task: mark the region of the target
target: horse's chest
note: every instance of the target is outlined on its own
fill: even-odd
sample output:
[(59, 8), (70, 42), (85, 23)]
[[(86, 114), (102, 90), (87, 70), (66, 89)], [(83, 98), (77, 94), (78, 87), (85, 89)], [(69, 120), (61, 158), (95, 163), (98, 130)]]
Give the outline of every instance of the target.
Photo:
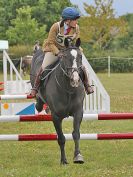
[(70, 112), (74, 112), (72, 111), (77, 109), (75, 108), (81, 107), (83, 103), (83, 99), (80, 99), (80, 97), (76, 97), (75, 95), (68, 95), (64, 97), (60, 97), (60, 98), (57, 102), (57, 104), (56, 104), (58, 108), (58, 112), (65, 112), (69, 113)]

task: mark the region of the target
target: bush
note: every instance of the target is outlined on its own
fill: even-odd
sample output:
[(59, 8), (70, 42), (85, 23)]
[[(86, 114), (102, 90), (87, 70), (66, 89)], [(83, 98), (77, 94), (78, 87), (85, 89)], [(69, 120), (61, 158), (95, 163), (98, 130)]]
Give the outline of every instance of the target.
[[(110, 66), (110, 68), (111, 72), (120, 73), (133, 72), (133, 59), (111, 59)], [(106, 58), (102, 58), (98, 59), (93, 59), (89, 60), (89, 62), (96, 73), (97, 72), (107, 72), (108, 68), (108, 59)]]
[[(22, 45), (18, 45), (16, 46), (11, 46), (7, 52), (9, 56), (10, 57), (13, 61), (14, 65), (17, 61), (18, 60), (14, 60), (12, 59), (18, 59), (19, 60), (21, 57), (28, 55), (32, 55), (33, 51), (33, 46), (28, 45), (24, 46)], [(1, 51), (0, 56), (0, 72), (3, 72), (3, 55)]]
[(26, 55), (32, 55), (33, 50), (33, 46), (27, 45), (23, 46), (25, 45), (17, 45), (15, 46), (11, 46), (9, 49), (8, 53), (11, 59), (12, 58), (19, 58)]

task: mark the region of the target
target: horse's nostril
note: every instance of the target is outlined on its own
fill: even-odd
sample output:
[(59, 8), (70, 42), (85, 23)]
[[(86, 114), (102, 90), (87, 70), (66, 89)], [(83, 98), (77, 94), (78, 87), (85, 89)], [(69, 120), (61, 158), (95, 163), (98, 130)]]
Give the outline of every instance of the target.
[(70, 85), (73, 87), (78, 87), (79, 85), (79, 81), (75, 81), (71, 80)]

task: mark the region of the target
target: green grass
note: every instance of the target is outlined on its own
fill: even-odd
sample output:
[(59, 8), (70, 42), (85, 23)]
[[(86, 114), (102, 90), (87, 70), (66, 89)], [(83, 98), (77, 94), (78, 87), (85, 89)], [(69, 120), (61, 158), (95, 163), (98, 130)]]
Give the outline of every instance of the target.
[(124, 74), (111, 74), (111, 75), (109, 78), (107, 74), (98, 74), (98, 76), (100, 79), (102, 83), (108, 92), (110, 96), (111, 102), (111, 112), (133, 112), (133, 105), (132, 107), (133, 99), (133, 84), (132, 80), (133, 76), (133, 72), (132, 74), (128, 74), (122, 73)]
[[(84, 157), (85, 163), (81, 165), (73, 164), (73, 153), (74, 145), (73, 141), (66, 141), (66, 153), (69, 165), (65, 166), (60, 166), (60, 153), (58, 145), (56, 141), (50, 142), (51, 141), (31, 142), (0, 142), (0, 177), (133, 177), (133, 159), (132, 161), (133, 153), (133, 144), (132, 140), (123, 140), (99, 141), (92, 140), (88, 141), (81, 141), (80, 146), (81, 152)], [(110, 78), (107, 77), (107, 74), (98, 74), (98, 75), (104, 86), (110, 94), (111, 98), (111, 112), (133, 112), (133, 95), (132, 90), (133, 86), (132, 77), (133, 79), (133, 74), (111, 74)], [(133, 125), (132, 120), (119, 121), (98, 121), (82, 122), (81, 129), (81, 133), (100, 133), (109, 132), (107, 133), (116, 132), (133, 132)], [(55, 132), (52, 122), (34, 122), (30, 123), (1, 123), (0, 134), (16, 134), (37, 133), (35, 134), (44, 133), (51, 133)], [(72, 132), (72, 122), (63, 122), (63, 129), (66, 134)]]

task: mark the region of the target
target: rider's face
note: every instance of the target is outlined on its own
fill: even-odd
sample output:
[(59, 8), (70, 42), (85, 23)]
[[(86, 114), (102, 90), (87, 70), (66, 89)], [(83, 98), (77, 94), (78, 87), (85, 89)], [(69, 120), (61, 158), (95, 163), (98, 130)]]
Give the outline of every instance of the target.
[(75, 20), (71, 20), (70, 23), (71, 28), (72, 27), (76, 27), (76, 25), (78, 22), (78, 20), (76, 18)]
[(78, 20), (76, 19), (74, 20), (70, 20), (66, 21), (69, 23), (67, 23), (70, 27), (74, 27), (75, 29), (77, 22), (78, 24)]

